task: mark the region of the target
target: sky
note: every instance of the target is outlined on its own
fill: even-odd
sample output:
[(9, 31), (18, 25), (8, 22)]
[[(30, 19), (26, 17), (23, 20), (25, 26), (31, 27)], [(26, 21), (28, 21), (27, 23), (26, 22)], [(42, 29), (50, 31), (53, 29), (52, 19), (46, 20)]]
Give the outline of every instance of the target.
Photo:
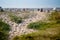
[(0, 0), (0, 6), (4, 8), (45, 8), (56, 7), (60, 7), (60, 0)]

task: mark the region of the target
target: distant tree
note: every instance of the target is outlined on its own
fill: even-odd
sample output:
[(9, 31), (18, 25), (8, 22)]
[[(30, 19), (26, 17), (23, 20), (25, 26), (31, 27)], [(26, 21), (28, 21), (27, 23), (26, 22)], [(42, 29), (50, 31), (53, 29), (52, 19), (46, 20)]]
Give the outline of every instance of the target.
[(40, 9), (37, 10), (40, 11)]
[(41, 8), (41, 12), (43, 12), (43, 8)]
[(0, 12), (4, 12), (3, 8), (1, 6), (0, 8)]
[(22, 10), (25, 11), (25, 9)]

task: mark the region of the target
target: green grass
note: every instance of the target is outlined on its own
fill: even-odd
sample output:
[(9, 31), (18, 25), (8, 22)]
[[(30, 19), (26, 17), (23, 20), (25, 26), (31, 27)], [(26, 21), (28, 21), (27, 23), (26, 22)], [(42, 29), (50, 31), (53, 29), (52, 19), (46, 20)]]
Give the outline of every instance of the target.
[(4, 22), (2, 22), (1, 18), (0, 21), (0, 31), (5, 31), (6, 32), (10, 31), (10, 25)]
[(0, 40), (8, 40), (8, 33), (2, 32), (0, 32)]
[(40, 22), (35, 22), (31, 23), (27, 26), (29, 29), (33, 29), (40, 30), (49, 28), (53, 27), (60, 26), (60, 23), (58, 22), (53, 21), (55, 22), (48, 22), (50, 23), (45, 22), (41, 22), (39, 21)]
[(4, 22), (0, 19), (0, 40), (8, 40), (8, 34), (10, 30), (10, 25)]
[(21, 23), (22, 22), (22, 18), (18, 17), (14, 15), (9, 15), (11, 20), (12, 21), (16, 23)]

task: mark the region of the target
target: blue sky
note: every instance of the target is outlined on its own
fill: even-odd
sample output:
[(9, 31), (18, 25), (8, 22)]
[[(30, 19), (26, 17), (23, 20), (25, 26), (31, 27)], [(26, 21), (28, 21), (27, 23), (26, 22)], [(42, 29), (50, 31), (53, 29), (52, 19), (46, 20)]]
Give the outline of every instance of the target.
[(47, 8), (52, 7), (60, 7), (60, 0), (0, 0), (0, 6), (2, 6), (4, 8), (44, 8), (49, 7)]

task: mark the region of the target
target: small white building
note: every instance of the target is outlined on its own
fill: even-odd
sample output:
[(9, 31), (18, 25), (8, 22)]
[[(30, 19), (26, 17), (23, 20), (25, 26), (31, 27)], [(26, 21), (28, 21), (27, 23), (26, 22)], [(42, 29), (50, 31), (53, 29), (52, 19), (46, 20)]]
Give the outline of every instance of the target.
[(53, 10), (56, 10), (56, 8), (53, 8)]
[(60, 11), (60, 8), (53, 8), (53, 11), (57, 10), (55, 11)]

